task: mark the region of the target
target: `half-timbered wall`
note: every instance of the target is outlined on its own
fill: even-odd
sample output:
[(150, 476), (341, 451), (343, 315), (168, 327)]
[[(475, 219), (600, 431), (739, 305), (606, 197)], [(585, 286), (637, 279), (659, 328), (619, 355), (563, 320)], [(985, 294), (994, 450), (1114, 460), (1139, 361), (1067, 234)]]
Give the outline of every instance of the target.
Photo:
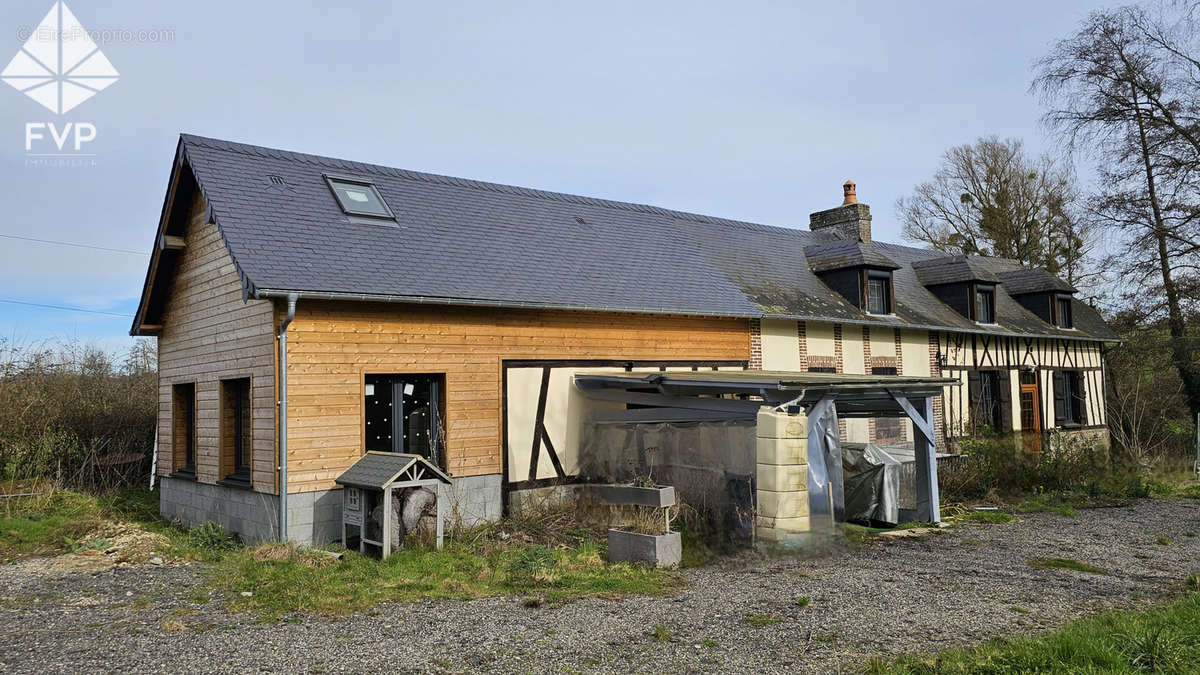
[[(289, 490), (293, 492), (331, 489), (333, 479), (362, 454), (364, 375), (430, 373), (445, 375), (444, 409), (447, 469), (456, 476), (498, 474), (502, 472), (503, 366), (505, 361), (549, 362), (578, 360), (649, 361), (749, 361), (749, 320), (386, 304), (318, 302), (301, 300), (288, 332), (288, 382)], [(537, 395), (529, 399), (528, 382), (521, 378), (512, 385), (527, 394), (522, 405), (537, 407)], [(570, 406), (570, 398), (551, 401), (557, 415)], [(562, 388), (566, 372), (554, 376), (555, 387)], [(569, 441), (561, 437), (551, 440), (566, 445)]]
[(275, 492), (275, 358), (272, 302), (263, 300), (243, 302), (241, 281), (215, 224), (207, 222), (204, 200), (198, 196), (190, 207), (184, 250), (180, 257), (165, 304), (164, 325), (158, 340), (159, 373), (158, 474), (167, 476), (180, 467), (181, 460), (172, 451), (177, 426), (174, 422), (173, 384), (195, 383), (196, 480), (201, 483), (214, 483), (223, 478), (221, 464), (220, 381), (224, 379), (251, 378), (252, 487), (259, 492)]
[[(937, 335), (944, 376), (959, 378), (963, 386), (947, 389), (944, 398), (948, 431), (953, 436), (967, 435), (971, 427), (968, 381), (968, 372), (980, 370), (1004, 370), (1010, 372), (1009, 383), (1013, 405), (1018, 406), (1020, 371), (1035, 373), (1039, 397), (1038, 405), (1043, 428), (1053, 428), (1055, 419), (1053, 372), (1057, 370), (1079, 370), (1084, 391), (1085, 417), (1082, 427), (1099, 428), (1107, 424), (1104, 402), (1104, 369), (1100, 343), (1079, 340), (1006, 337), (942, 332)], [(1012, 430), (1021, 430), (1020, 414), (1014, 410)]]
[[(762, 369), (769, 370), (804, 371), (819, 367), (842, 373), (870, 373), (876, 367), (895, 367), (898, 375), (958, 377), (962, 385), (947, 387), (940, 401), (935, 401), (935, 428), (951, 438), (967, 434), (970, 429), (969, 372), (981, 370), (1007, 370), (1013, 432), (1021, 429), (1019, 405), (1020, 371), (1036, 372), (1039, 395), (1039, 406), (1043, 429), (1054, 428), (1053, 370), (1078, 370), (1083, 383), (1086, 412), (1084, 428), (1102, 428), (1107, 422), (1104, 409), (1102, 357), (1100, 343), (1079, 340), (1024, 338), (938, 332), (890, 327), (766, 319), (761, 320)], [(852, 419), (842, 421), (844, 441), (865, 442), (879, 439), (876, 420)], [(904, 439), (912, 441), (912, 430), (905, 424)]]

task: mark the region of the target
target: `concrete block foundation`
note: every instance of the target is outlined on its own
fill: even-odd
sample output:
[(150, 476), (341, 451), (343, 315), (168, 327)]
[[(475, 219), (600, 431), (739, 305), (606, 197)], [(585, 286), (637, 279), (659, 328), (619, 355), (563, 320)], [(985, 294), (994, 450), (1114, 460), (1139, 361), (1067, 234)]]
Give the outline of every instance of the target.
[(178, 522), (188, 527), (196, 527), (208, 522), (220, 523), (227, 531), (238, 534), (247, 544), (256, 544), (279, 539), (278, 508), (278, 496), (239, 488), (197, 482), (189, 479), (162, 477), (159, 482), (160, 513), (167, 519)]
[[(240, 536), (245, 543), (252, 545), (279, 540), (279, 503), (276, 495), (164, 476), (159, 482), (160, 513), (166, 518), (192, 528), (211, 521)], [(287, 500), (288, 540), (301, 545), (320, 546), (340, 540), (342, 519), (342, 489), (324, 491), (289, 493)], [(502, 518), (501, 478), (499, 474), (455, 478), (453, 486), (442, 485), (439, 497), (446, 500), (447, 525), (469, 526)]]

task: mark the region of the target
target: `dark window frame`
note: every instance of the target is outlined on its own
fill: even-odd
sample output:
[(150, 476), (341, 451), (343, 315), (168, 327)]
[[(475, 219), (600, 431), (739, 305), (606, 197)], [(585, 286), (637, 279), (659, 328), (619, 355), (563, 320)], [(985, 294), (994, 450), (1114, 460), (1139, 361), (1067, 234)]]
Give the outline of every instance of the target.
[(182, 412), (185, 416), (183, 427), (186, 431), (182, 465), (173, 467), (173, 473), (185, 477), (194, 477), (196, 472), (196, 442), (197, 438), (196, 415), (196, 382), (172, 383), (172, 435), (172, 464), (179, 462), (177, 451), (179, 440), (177, 434), (179, 427), (179, 420), (175, 417)]
[(981, 387), (979, 400), (977, 404), (978, 409), (987, 414), (988, 419), (984, 420), (993, 431), (999, 433), (1007, 431), (1003, 429), (1000, 388), (1002, 384), (999, 372), (994, 370), (980, 370), (979, 374)]
[(221, 379), (219, 384), (221, 439), (221, 461), (225, 459), (226, 430), (224, 426), (226, 419), (227, 408), (231, 406), (233, 410), (228, 410), (233, 426), (229, 440), (231, 455), (227, 466), (222, 466), (223, 478), (219, 482), (241, 487), (249, 487), (252, 482), (253, 448), (253, 382), (250, 376)]
[[(971, 306), (972, 319), (978, 323), (986, 325), (995, 325), (997, 321), (996, 301), (997, 297), (997, 289), (995, 285), (987, 284), (973, 284), (972, 301)], [(990, 315), (985, 321), (980, 316), (980, 300), (985, 297), (989, 299), (986, 306)]]
[[(323, 177), (343, 212), (347, 215), (375, 219), (382, 221), (395, 221), (395, 215), (374, 183), (370, 180), (333, 174), (323, 174)], [(365, 188), (371, 192), (385, 213), (381, 214), (373, 211), (356, 208), (346, 202), (338, 191), (336, 184), (350, 185)]]
[(1054, 379), (1056, 406), (1061, 399), (1062, 410), (1060, 415), (1056, 414), (1056, 423), (1063, 427), (1078, 427), (1086, 425), (1087, 405), (1084, 384), (1083, 371), (1065, 369), (1057, 371)]
[[(1072, 299), (1071, 295), (1061, 294), (1052, 295), (1052, 307), (1054, 323), (1056, 327), (1067, 330), (1074, 329), (1073, 316)], [(1064, 305), (1066, 310), (1064, 319)]]
[[(864, 290), (863, 305), (866, 312), (873, 315), (887, 316), (894, 314), (894, 291), (893, 276), (890, 271), (876, 270), (866, 270), (864, 274)], [(878, 311), (871, 301), (871, 290), (872, 280), (882, 283), (882, 301), (885, 306), (882, 311)]]
[(393, 452), (409, 452), (410, 448), (404, 446), (405, 438), (413, 431), (405, 427), (409, 413), (405, 409), (403, 388), (407, 385), (423, 384), (429, 387), (428, 428), (424, 430), (428, 435), (429, 460), (436, 465), (446, 468), (445, 410), (447, 389), (445, 372), (411, 372), (407, 373), (365, 372), (362, 377), (362, 402), (364, 412), (361, 431), (364, 449), (371, 449), (367, 428), (371, 422), (367, 408), (368, 398), (366, 386), (388, 387), (390, 391), (387, 396), (391, 410), (388, 421), (389, 440), (385, 443), (389, 448), (376, 447), (378, 451)]

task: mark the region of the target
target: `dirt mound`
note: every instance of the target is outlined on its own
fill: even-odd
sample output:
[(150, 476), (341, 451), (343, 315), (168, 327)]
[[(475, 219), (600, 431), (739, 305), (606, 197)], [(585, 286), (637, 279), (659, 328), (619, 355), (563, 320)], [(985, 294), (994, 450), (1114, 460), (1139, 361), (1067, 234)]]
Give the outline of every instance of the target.
[(162, 557), (159, 552), (165, 550), (169, 543), (165, 536), (147, 531), (135, 524), (112, 521), (105, 521), (81, 540), (82, 549), (73, 554), (105, 561), (109, 564), (134, 564), (143, 563), (156, 559), (161, 563)]

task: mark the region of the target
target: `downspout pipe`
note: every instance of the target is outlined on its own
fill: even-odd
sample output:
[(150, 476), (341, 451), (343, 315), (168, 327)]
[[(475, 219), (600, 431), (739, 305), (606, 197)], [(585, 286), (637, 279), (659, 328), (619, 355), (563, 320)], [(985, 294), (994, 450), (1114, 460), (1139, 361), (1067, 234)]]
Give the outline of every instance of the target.
[(291, 292), (287, 297), (287, 312), (279, 327), (278, 338), (278, 354), (279, 374), (278, 380), (279, 432), (278, 484), (279, 488), (279, 541), (288, 541), (287, 511), (287, 416), (288, 406), (287, 373), (287, 330), (295, 315), (299, 294)]

